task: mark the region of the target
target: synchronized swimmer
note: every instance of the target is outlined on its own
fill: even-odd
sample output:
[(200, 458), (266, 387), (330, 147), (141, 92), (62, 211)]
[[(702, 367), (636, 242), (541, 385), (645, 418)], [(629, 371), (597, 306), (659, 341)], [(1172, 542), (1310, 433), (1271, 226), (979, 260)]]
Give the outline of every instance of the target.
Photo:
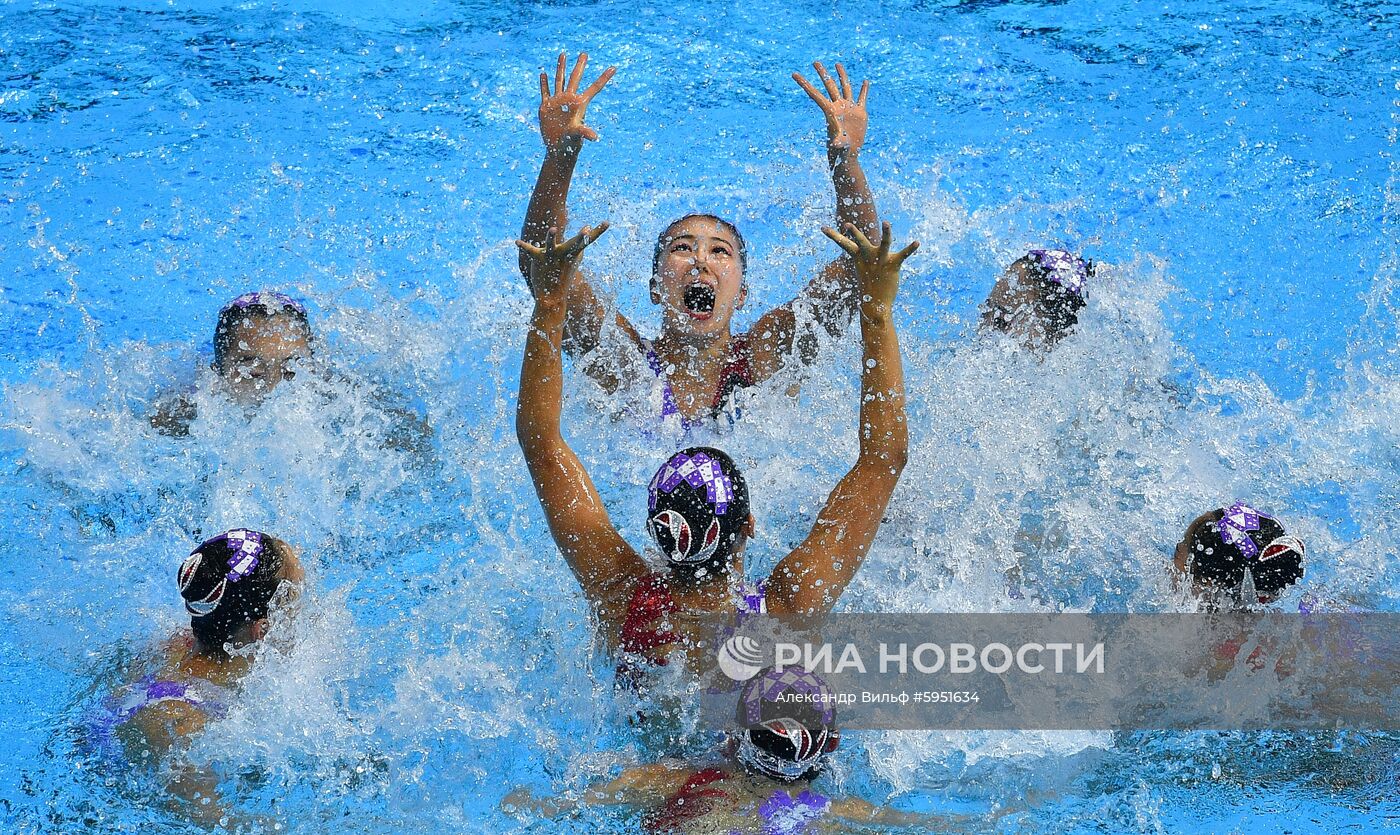
[[(731, 318), (747, 301), (746, 274), (751, 255), (736, 225), (712, 214), (696, 213), (677, 219), (660, 232), (652, 254), (651, 303), (662, 306), (663, 328), (655, 340), (645, 339), (622, 312), (613, 317), (626, 346), (617, 351), (599, 340), (607, 313), (586, 275), (569, 284), (563, 349), (584, 361), (583, 370), (611, 394), (656, 380), (661, 387), (660, 418), (676, 416), (684, 426), (708, 422), (726, 410), (734, 388), (756, 386), (773, 376), (792, 356), (809, 362), (816, 353), (814, 325), (834, 334), (844, 329), (857, 307), (857, 278), (853, 260), (844, 254), (823, 267), (794, 301), (765, 313), (746, 334), (731, 334)], [(521, 231), (521, 240), (538, 248), (550, 231), (567, 228), (567, 197), (583, 142), (599, 138), (584, 122), (589, 104), (615, 75), (610, 66), (587, 89), (579, 90), (589, 56), (581, 54), (570, 73), (565, 55), (560, 54), (552, 89), (547, 74), (540, 73), (540, 128), (546, 152)], [(822, 111), (827, 129), (826, 151), (836, 197), (836, 228), (853, 226), (872, 239), (879, 232), (877, 210), (859, 159), (868, 123), (866, 106), (869, 82), (854, 90), (843, 66), (837, 63), (835, 79), (817, 62), (822, 91), (796, 72), (792, 77)], [(531, 265), (523, 252), (518, 266), (528, 279)], [(530, 279), (531, 291), (538, 295), (539, 287)]]
[[(652, 673), (680, 658), (687, 670), (698, 668), (711, 634), (705, 616), (761, 613), (820, 617), (831, 611), (859, 570), (880, 528), (909, 453), (904, 377), (894, 310), (902, 266), (919, 244), (894, 249), (890, 224), (881, 222), (859, 158), (866, 137), (868, 80), (855, 89), (843, 65), (814, 64), (820, 87), (796, 72), (791, 77), (823, 113), (837, 223), (820, 230), (842, 250), (788, 303), (764, 313), (747, 333), (733, 334), (732, 316), (747, 303), (750, 250), (736, 225), (712, 213), (687, 214), (662, 229), (653, 248), (649, 299), (663, 310), (657, 337), (645, 339), (625, 315), (606, 306), (579, 267), (586, 249), (608, 229), (606, 222), (566, 238), (569, 189), (583, 144), (599, 137), (585, 122), (588, 107), (616, 74), (612, 66), (582, 88), (588, 56), (581, 53), (571, 70), (561, 53), (553, 79), (540, 73), (539, 127), (546, 154), (520, 232), (518, 263), (534, 299), (521, 370), (515, 431), (555, 544), (582, 589), (623, 685), (645, 690)], [(566, 354), (610, 395), (652, 387), (658, 418), (691, 428), (733, 413), (732, 392), (761, 384), (791, 361), (812, 362), (823, 331), (838, 336), (855, 316), (860, 324), (861, 353), (857, 459), (828, 496), (809, 534), (767, 576), (750, 585), (745, 575), (745, 549), (757, 529), (749, 486), (731, 456), (712, 446), (691, 446), (666, 457), (647, 487), (648, 560), (620, 534), (589, 473), (565, 439), (561, 421)], [(767, 669), (737, 694), (738, 729), (727, 738), (716, 763), (664, 762), (634, 767), (585, 791), (584, 803), (621, 803), (646, 809), (645, 826), (651, 832), (729, 831), (760, 821), (764, 832), (848, 823), (928, 825), (939, 821), (818, 794), (809, 783), (823, 773), (840, 740), (830, 688), (811, 672)], [(239, 527), (200, 544), (175, 571), (191, 630), (164, 643), (151, 663), (131, 674), (89, 727), (90, 741), (106, 755), (147, 762), (160, 761), (224, 713), (279, 613), (294, 613), (305, 577), (295, 549), (269, 534)], [(1304, 544), (1271, 517), (1241, 502), (1201, 515), (1189, 525), (1172, 559), (1173, 578), (1204, 610), (1237, 610), (1273, 602), (1304, 575)], [(302, 301), (267, 290), (239, 296), (220, 309), (214, 332), (214, 391), (250, 412), (317, 358), (317, 337)], [(1042, 357), (1076, 329), (1096, 266), (1068, 249), (1033, 249), (1005, 269), (982, 306), (979, 327)], [(215, 776), (189, 767), (175, 770), (167, 786), (189, 818), (215, 825), (222, 816)], [(199, 414), (191, 391), (161, 397), (148, 417), (152, 427), (165, 435), (186, 436)], [(506, 805), (552, 816), (575, 807), (574, 800), (540, 800), (522, 791), (507, 796)], [(609, 314), (622, 341), (603, 339)]]

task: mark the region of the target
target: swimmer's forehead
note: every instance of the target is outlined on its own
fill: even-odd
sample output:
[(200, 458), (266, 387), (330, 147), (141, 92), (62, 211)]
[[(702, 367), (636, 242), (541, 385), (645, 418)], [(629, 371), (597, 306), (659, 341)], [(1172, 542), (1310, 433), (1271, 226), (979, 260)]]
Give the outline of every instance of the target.
[(242, 318), (235, 321), (230, 329), (230, 353), (235, 356), (267, 356), (271, 354), (305, 353), (309, 348), (309, 330), (306, 325), (295, 317), (283, 315), (265, 316)]
[(668, 228), (663, 237), (667, 242), (683, 239), (694, 239), (698, 240), (710, 238), (719, 239), (732, 246), (737, 246), (736, 236), (726, 224), (711, 218), (698, 217), (686, 219)]

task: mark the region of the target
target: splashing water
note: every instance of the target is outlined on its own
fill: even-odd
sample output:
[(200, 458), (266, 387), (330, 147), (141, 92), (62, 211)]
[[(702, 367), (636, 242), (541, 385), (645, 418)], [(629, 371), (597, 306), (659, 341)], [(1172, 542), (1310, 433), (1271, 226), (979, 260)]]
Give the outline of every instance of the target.
[[(1400, 380), (1395, 171), (1387, 166), (1386, 53), (1396, 14), (1382, 5), (1269, 9), (1201, 3), (1109, 12), (1078, 1), (1059, 6), (841, 7), (830, 29), (787, 7), (696, 4), (691, 15), (597, 15), (577, 7), (387, 8), (47, 5), (5, 9), (0, 48), (17, 77), (0, 88), (2, 209), (17, 235), (0, 247), (3, 406), (0, 643), (4, 649), (0, 819), (18, 831), (177, 827), (148, 771), (113, 767), (83, 752), (82, 716), (183, 619), (173, 588), (174, 566), (203, 537), (234, 524), (261, 528), (301, 547), (310, 585), (304, 617), (280, 624), (227, 716), (213, 722), (185, 756), (217, 765), (237, 820), (280, 819), (293, 831), (635, 831), (627, 813), (593, 810), (551, 825), (497, 809), (511, 787), (556, 794), (654, 756), (627, 726), (580, 593), (549, 538), (513, 437), (514, 402), (528, 301), (511, 245), (538, 162), (532, 75), (565, 45), (621, 70), (588, 115), (604, 138), (587, 149), (574, 184), (574, 225), (609, 218), (615, 229), (588, 253), (588, 271), (647, 334), (657, 327), (645, 290), (655, 232), (695, 208), (735, 218), (755, 252), (743, 324), (789, 298), (834, 252), (816, 230), (832, 215), (817, 116), (785, 76), (818, 57), (875, 79), (866, 170), (897, 235), (925, 243), (902, 283), (899, 319), (910, 405), (912, 456), (879, 538), (841, 606), (848, 611), (1154, 611), (1178, 608), (1164, 569), (1184, 525), (1199, 512), (1246, 496), (1308, 542), (1306, 590), (1392, 611), (1400, 594)], [(853, 733), (828, 788), (908, 810), (971, 814), (988, 829), (1254, 829), (1265, 811), (1330, 832), (1395, 815), (1395, 739), (1383, 734)], [(759, 577), (806, 534), (831, 487), (855, 458), (859, 353), (854, 330), (826, 345), (819, 362), (743, 394), (743, 419), (714, 438), (747, 472), (759, 525), (748, 572)], [(265, 286), (308, 299), (324, 371), (281, 385), (250, 415), (216, 393), (204, 349), (223, 301)], [(1043, 359), (975, 331), (976, 309), (998, 272), (1030, 246), (1077, 248), (1100, 262), (1078, 330)], [(565, 428), (628, 541), (643, 544), (643, 488), (660, 460), (685, 440), (572, 370), (566, 380)], [(183, 440), (158, 435), (146, 420), (160, 394), (192, 387), (198, 417)]]

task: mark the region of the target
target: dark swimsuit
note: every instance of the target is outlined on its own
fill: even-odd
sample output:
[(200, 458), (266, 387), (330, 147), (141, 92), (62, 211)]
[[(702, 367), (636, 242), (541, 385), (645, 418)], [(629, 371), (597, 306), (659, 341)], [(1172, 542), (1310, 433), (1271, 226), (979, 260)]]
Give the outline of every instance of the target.
[[(714, 420), (723, 413), (735, 389), (755, 386), (755, 380), (750, 361), (751, 353), (747, 337), (735, 337), (730, 340), (729, 358), (721, 372), (719, 384), (712, 402), (708, 419)], [(655, 375), (663, 384), (661, 417), (664, 422), (674, 414), (679, 417), (682, 428), (687, 429), (703, 424), (707, 418), (690, 419), (680, 412), (674, 392), (667, 378), (660, 359), (649, 343), (646, 349), (646, 358), (648, 365)]]

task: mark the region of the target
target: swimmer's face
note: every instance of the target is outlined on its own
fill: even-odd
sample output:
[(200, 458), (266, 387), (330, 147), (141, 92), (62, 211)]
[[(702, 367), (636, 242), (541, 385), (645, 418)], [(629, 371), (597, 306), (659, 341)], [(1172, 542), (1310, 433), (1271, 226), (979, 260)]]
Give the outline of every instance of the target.
[(236, 321), (231, 329), (226, 350), (216, 368), (234, 400), (247, 405), (255, 405), (280, 383), (293, 378), (299, 365), (308, 359), (312, 352), (307, 329), (301, 321), (291, 316), (250, 313)]
[(657, 271), (652, 281), (652, 302), (663, 305), (667, 328), (695, 335), (717, 335), (728, 332), (732, 313), (742, 306), (746, 295), (738, 240), (726, 224), (707, 217), (691, 217), (674, 224), (664, 236)]
[(1046, 325), (1039, 311), (1040, 295), (1030, 271), (1022, 261), (1017, 261), (998, 279), (982, 308), (981, 327), (986, 330), (1007, 334), (1028, 349), (1036, 349), (1048, 345), (1048, 340)]

